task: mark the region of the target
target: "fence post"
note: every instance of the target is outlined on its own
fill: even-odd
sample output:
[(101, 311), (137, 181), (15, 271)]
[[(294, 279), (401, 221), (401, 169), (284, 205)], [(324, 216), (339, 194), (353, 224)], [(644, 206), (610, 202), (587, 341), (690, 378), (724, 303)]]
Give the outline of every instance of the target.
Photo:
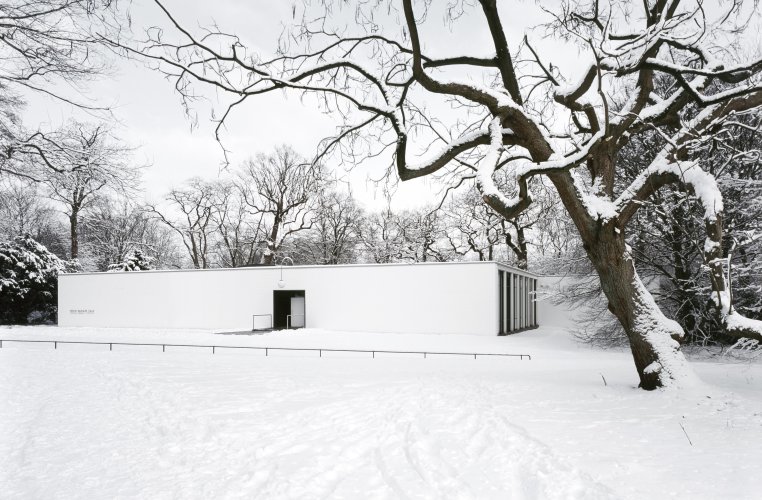
[(215, 354), (215, 346), (212, 346), (212, 353)]
[(57, 349), (57, 342), (58, 341), (54, 342), (54, 349)]
[(268, 355), (268, 348), (265, 348), (265, 351), (267, 357)]
[(165, 347), (167, 346), (163, 345), (162, 346), (162, 352), (165, 352)]
[(112, 351), (113, 345), (111, 342), (109, 345), (109, 350)]

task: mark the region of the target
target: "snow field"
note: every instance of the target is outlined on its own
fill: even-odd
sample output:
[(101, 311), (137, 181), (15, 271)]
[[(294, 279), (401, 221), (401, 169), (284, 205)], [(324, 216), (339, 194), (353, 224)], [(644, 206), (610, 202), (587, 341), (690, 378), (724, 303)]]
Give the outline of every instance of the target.
[(162, 332), (27, 328), (0, 329), (0, 337), (197, 342), (206, 344), (394, 348), (531, 353), (534, 360), (498, 359), (345, 356), (321, 359), (314, 353), (262, 356), (246, 351), (204, 351), (122, 347), (112, 352), (100, 346), (5, 345), (0, 357), (0, 435), (0, 488), (5, 498), (527, 498), (754, 498), (756, 469), (762, 458), (757, 445), (762, 437), (762, 372), (760, 365), (692, 363), (706, 384), (690, 390), (647, 393), (635, 389), (636, 377), (627, 353), (598, 352), (571, 344), (560, 329), (547, 328), (506, 338), (388, 335), (310, 331), (247, 337), (196, 332)]

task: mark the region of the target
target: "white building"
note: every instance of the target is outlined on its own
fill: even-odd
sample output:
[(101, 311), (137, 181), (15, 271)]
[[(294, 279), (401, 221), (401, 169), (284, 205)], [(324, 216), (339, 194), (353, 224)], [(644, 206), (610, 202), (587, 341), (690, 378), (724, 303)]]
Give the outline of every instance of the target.
[(179, 270), (67, 274), (59, 276), (58, 321), (61, 326), (160, 328), (197, 328), (235, 331), (302, 326), (335, 330), (379, 332), (497, 335), (538, 326), (537, 309), (534, 299), (537, 283), (537, 275), (493, 262), (465, 262), (461, 263), (374, 264), (323, 266), (285, 266), (198, 270)]

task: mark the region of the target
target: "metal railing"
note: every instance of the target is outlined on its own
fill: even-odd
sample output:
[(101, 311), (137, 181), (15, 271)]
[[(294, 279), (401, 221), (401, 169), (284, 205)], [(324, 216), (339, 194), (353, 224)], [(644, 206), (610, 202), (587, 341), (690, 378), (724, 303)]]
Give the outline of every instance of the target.
[(430, 356), (444, 355), (455, 356), (482, 357), (518, 357), (521, 361), (525, 358), (531, 361), (531, 355), (527, 354), (492, 353), (475, 353), (428, 351), (369, 350), (365, 349), (306, 348), (288, 347), (235, 346), (221, 345), (179, 344), (155, 343), (111, 342), (77, 341), (46, 340), (10, 339), (0, 339), (0, 349), (7, 343), (11, 342), (20, 343), (51, 343), (57, 351), (58, 344), (104, 345), (109, 345), (109, 351), (113, 351), (113, 346), (162, 346), (162, 352), (166, 352), (166, 347), (186, 347), (210, 349), (213, 355), (220, 349), (244, 349), (265, 351), (265, 356), (269, 356), (269, 351), (298, 351), (319, 352), (320, 357), (326, 352), (365, 353), (370, 353), (375, 360), (376, 354), (413, 354), (422, 355), (424, 359)]
[[(253, 315), (252, 316), (252, 331), (263, 330), (268, 330), (268, 329), (272, 330), (273, 326), (272, 314), (255, 314)], [(256, 318), (259, 317), (265, 317), (265, 316), (270, 318), (270, 326), (266, 328), (256, 328)]]
[(305, 326), (305, 315), (303, 314), (288, 314), (286, 320), (286, 328), (289, 329), (292, 327), (291, 324), (291, 319), (292, 317), (303, 318), (302, 325), (293, 327), (296, 328), (304, 328)]

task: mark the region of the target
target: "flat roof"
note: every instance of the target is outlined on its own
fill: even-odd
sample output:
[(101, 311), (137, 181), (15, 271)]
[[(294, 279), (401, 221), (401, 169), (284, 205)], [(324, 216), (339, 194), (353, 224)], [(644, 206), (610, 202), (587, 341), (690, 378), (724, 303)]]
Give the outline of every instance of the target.
[[(413, 262), (391, 263), (369, 263), (347, 264), (326, 264), (322, 265), (316, 264), (306, 265), (282, 266), (291, 269), (319, 269), (365, 267), (403, 266), (472, 265), (494, 265), (503, 270), (506, 270), (518, 274), (535, 277), (539, 277), (538, 274), (513, 267), (506, 264), (494, 261), (450, 261), (448, 262)], [(265, 265), (242, 267), (210, 268), (204, 269), (171, 269), (136, 271), (107, 271), (72, 273), (62, 273), (58, 276), (81, 276), (104, 275), (127, 274), (164, 273), (201, 272), (218, 272), (268, 270), (277, 270), (281, 268), (281, 264), (274, 265)]]

